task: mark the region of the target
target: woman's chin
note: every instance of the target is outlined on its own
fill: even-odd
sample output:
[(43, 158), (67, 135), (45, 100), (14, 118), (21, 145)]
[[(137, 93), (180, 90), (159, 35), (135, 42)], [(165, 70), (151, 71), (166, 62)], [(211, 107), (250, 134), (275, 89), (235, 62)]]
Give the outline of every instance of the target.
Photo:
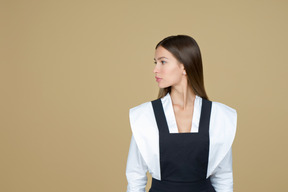
[(166, 86), (159, 84), (158, 85), (159, 88), (164, 88), (162, 89), (167, 88), (170, 86)]

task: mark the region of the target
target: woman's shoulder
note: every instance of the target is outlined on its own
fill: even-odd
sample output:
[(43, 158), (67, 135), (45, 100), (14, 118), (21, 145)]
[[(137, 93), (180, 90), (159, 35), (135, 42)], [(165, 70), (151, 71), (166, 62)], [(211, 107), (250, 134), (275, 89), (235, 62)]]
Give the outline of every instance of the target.
[(210, 100), (212, 103), (211, 114), (211, 118), (212, 122), (220, 125), (223, 126), (230, 125), (227, 127), (234, 127), (236, 130), (237, 120), (237, 111), (235, 108), (228, 105), (224, 103), (218, 101)]
[(212, 101), (212, 107), (216, 109), (217, 110), (222, 111), (228, 113), (237, 113), (237, 110), (234, 108), (230, 106), (228, 106), (228, 105), (221, 102), (216, 101)]
[(129, 111), (132, 112), (140, 112), (141, 111), (150, 109), (151, 105), (151, 101), (147, 101), (147, 102), (142, 103), (130, 108)]
[(131, 122), (136, 121), (140, 122), (151, 121), (152, 118), (153, 120), (154, 114), (152, 103), (151, 101), (147, 101), (133, 107), (129, 109), (129, 115)]

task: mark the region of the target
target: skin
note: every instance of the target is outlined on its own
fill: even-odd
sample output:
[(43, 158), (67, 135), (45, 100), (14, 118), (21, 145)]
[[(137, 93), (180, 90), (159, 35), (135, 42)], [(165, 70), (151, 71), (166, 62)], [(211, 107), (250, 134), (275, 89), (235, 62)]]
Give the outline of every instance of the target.
[(188, 86), (187, 77), (185, 69), (183, 64), (178, 61), (170, 52), (161, 46), (159, 46), (155, 51), (155, 55), (154, 59), (155, 63), (155, 67), (153, 71), (157, 77), (162, 79), (158, 82), (158, 88), (165, 88), (171, 86), (171, 94), (170, 92), (172, 102), (175, 119), (177, 124), (178, 132), (182, 133), (191, 131), (193, 113), (194, 109), (194, 103), (196, 95), (195, 94), (190, 86)]

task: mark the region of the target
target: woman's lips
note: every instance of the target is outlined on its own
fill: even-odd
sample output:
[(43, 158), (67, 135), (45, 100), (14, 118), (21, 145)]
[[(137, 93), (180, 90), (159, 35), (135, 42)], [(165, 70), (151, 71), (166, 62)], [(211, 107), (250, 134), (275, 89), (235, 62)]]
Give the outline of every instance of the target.
[(162, 78), (155, 77), (157, 82), (159, 82)]

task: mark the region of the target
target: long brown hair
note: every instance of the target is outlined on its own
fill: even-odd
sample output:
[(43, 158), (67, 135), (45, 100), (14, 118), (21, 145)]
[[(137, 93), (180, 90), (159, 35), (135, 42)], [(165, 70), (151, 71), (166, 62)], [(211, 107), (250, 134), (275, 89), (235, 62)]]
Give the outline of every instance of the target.
[[(204, 81), (202, 61), (200, 49), (196, 41), (192, 37), (185, 35), (177, 35), (175, 36), (170, 36), (165, 38), (158, 43), (155, 48), (156, 49), (161, 46), (170, 52), (179, 62), (183, 64), (187, 75), (188, 86), (190, 86), (195, 94), (199, 96), (208, 100), (208, 97), (206, 93), (204, 85)], [(159, 89), (158, 98), (162, 98), (169, 92), (171, 92), (171, 86)]]

